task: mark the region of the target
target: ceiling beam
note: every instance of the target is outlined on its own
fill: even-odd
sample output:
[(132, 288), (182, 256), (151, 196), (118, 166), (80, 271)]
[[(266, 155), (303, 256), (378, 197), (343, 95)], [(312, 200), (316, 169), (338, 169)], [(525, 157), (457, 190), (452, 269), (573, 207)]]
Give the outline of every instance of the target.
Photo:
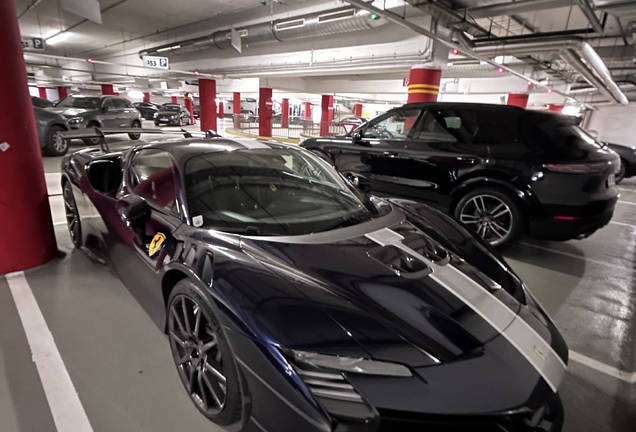
[(466, 10), (468, 15), (475, 19), (509, 15), (563, 7), (571, 6), (575, 5), (577, 0), (526, 0), (507, 3), (499, 3), (481, 7), (469, 8)]

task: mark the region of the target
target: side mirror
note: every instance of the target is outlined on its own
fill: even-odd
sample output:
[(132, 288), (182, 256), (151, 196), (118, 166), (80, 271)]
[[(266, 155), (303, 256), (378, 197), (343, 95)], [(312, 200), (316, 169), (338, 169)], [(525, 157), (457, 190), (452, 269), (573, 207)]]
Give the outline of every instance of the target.
[(599, 135), (598, 131), (594, 130), (588, 130), (587, 133), (595, 140), (597, 140)]
[(129, 227), (138, 229), (143, 227), (150, 217), (151, 215), (151, 209), (147, 202), (141, 197), (130, 195), (126, 195), (116, 203), (116, 207), (123, 222)]
[(103, 107), (102, 105), (102, 109), (105, 113), (106, 112), (110, 111), (110, 107), (106, 105), (104, 105)]
[(361, 133), (358, 131), (353, 131), (351, 135), (352, 143), (354, 144), (358, 144), (361, 142), (362, 138)]

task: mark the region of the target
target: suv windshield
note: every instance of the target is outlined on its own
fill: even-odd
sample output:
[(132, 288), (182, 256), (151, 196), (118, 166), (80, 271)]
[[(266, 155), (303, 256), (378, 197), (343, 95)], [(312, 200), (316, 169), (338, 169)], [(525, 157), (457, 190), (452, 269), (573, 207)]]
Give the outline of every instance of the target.
[(180, 111), (180, 106), (178, 105), (165, 105), (160, 109), (163, 111), (173, 111), (175, 112)]
[(308, 152), (294, 149), (264, 149), (247, 151), (228, 151), (205, 154), (191, 158), (185, 165), (185, 183), (188, 206), (194, 222), (202, 218), (203, 226), (223, 231), (253, 235), (299, 235), (325, 231), (362, 222), (380, 216), (381, 211), (364, 195), (355, 189), (324, 161)]
[(56, 107), (65, 108), (97, 109), (100, 108), (102, 103), (100, 97), (87, 97), (75, 96), (71, 96), (64, 99), (57, 104)]

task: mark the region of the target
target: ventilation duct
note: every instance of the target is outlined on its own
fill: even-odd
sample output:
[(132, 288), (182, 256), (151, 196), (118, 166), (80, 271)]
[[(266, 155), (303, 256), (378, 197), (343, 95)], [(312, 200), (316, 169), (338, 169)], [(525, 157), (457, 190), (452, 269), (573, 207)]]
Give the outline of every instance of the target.
[(603, 61), (591, 45), (582, 38), (534, 38), (525, 40), (516, 40), (512, 42), (498, 42), (478, 45), (471, 50), (476, 53), (488, 57), (492, 57), (505, 55), (520, 56), (547, 53), (558, 53), (567, 63), (611, 101), (626, 105), (628, 103), (628, 99), (615, 82)]
[[(351, 7), (345, 7), (326, 11), (282, 19), (271, 22), (257, 24), (236, 29), (240, 33), (243, 46), (264, 43), (282, 42), (364, 30), (378, 27), (388, 22), (373, 15), (369, 12)], [(231, 48), (231, 29), (216, 32), (208, 36), (176, 42), (138, 52), (140, 57), (148, 55), (177, 55), (211, 49), (222, 49)]]

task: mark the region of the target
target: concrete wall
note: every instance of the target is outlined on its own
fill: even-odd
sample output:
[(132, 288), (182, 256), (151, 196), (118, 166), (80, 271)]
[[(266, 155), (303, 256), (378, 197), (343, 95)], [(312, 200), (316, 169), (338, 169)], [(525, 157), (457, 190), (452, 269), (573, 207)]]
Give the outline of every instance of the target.
[(618, 144), (631, 145), (636, 145), (636, 103), (631, 103), (626, 106), (610, 106), (600, 107), (592, 114), (589, 125), (586, 129), (598, 131), (600, 140)]

